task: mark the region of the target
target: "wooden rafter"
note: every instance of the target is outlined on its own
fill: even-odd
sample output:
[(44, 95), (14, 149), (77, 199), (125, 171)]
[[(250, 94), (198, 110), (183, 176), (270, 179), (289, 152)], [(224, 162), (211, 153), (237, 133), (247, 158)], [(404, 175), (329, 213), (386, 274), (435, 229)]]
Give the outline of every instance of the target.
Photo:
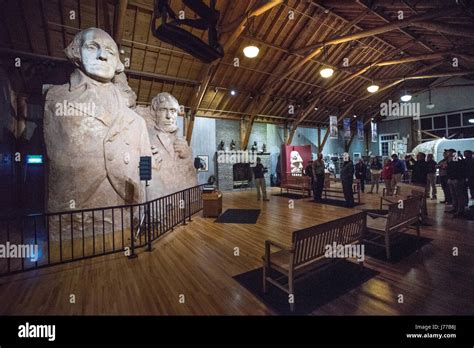
[[(191, 105), (191, 109), (189, 112), (189, 125), (187, 130), (186, 139), (189, 143), (191, 142), (195, 115), (200, 106), (202, 100), (209, 84), (213, 77), (221, 60), (220, 59), (204, 67), (201, 72), (201, 83), (196, 89)], [(241, 18), (239, 23), (226, 41), (223, 46), (225, 53), (231, 47), (245, 29), (248, 24), (249, 19), (255, 17), (259, 16), (275, 7), (283, 2), (283, 0), (271, 0), (256, 8), (249, 11)]]
[(125, 18), (128, 2), (128, 0), (119, 0), (119, 3), (117, 8), (116, 9), (116, 15), (114, 33), (114, 39), (118, 46), (121, 48), (124, 29), (124, 24)]
[(430, 19), (451, 15), (459, 11), (458, 7), (451, 7), (449, 8), (441, 9), (425, 13), (425, 14), (414, 16), (404, 20), (400, 20), (370, 29), (334, 38), (327, 41), (320, 41), (317, 45), (310, 53), (306, 55), (304, 59), (295, 64), (277, 78), (271, 81), (272, 84), (276, 83), (281, 80), (289, 76), (313, 58), (322, 52), (323, 48), (328, 46), (337, 45), (347, 42), (367, 37), (381, 34), (406, 27), (418, 21), (424, 21)]

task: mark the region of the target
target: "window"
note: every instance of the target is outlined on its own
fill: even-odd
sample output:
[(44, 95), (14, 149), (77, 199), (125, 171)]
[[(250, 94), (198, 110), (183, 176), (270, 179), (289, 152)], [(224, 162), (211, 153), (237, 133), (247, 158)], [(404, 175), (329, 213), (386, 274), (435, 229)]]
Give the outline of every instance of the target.
[(465, 112), (467, 113), (463, 113), (463, 125), (466, 126), (473, 126), (474, 124), (469, 122), (470, 119), (474, 119), (474, 112)]
[(461, 121), (460, 114), (450, 114), (452, 115), (447, 115), (448, 122), (448, 126), (449, 128), (454, 127), (460, 127), (461, 125)]
[(384, 135), (380, 135), (380, 148), (379, 146), (380, 152), (380, 156), (389, 156), (391, 155), (391, 151), (392, 145), (393, 140), (397, 140), (400, 136), (397, 134), (382, 134)]
[(429, 130), (433, 128), (432, 125), (432, 118), (430, 117), (426, 118), (422, 118), (420, 122), (421, 122), (421, 129), (424, 130)]
[(433, 119), (434, 127), (432, 128), (437, 129), (442, 129), (446, 128), (446, 119), (444, 115), (442, 116), (434, 117)]

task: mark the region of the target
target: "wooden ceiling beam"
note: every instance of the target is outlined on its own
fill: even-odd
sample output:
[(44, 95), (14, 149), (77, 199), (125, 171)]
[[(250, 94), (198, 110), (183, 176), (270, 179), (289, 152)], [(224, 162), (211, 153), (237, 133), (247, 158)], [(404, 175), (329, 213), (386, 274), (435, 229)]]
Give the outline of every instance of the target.
[[(362, 6), (367, 9), (370, 9), (373, 14), (387, 23), (390, 23), (390, 18), (376, 8), (376, 7), (372, 6), (373, 2), (366, 0), (356, 0), (358, 4)], [(421, 39), (421, 38), (411, 32), (407, 29), (403, 28), (399, 28), (399, 31), (406, 35), (411, 39), (415, 39), (416, 43), (420, 45), (429, 51), (432, 52), (435, 50)], [(456, 7), (455, 7), (451, 7), (451, 8), (460, 10)], [(446, 16), (450, 15), (452, 13), (447, 13)], [(439, 6), (435, 8), (442, 8)], [(432, 17), (428, 19), (433, 19)]]
[(119, 4), (116, 8), (116, 15), (115, 22), (114, 35), (113, 37), (119, 48), (121, 48), (124, 29), (124, 25), (126, 12), (128, 3), (128, 0), (119, 0)]
[[(244, 139), (244, 140), (241, 144), (242, 151), (247, 148), (253, 124), (255, 117), (259, 110), (263, 109), (269, 100), (269, 96), (271, 92), (277, 87), (277, 82), (281, 81), (280, 76), (274, 76), (268, 79), (264, 84), (262, 88), (263, 97), (262, 96), (255, 100), (250, 115), (248, 125)], [(307, 117), (309, 113), (314, 107), (319, 100), (311, 102), (310, 106), (304, 110), (308, 112), (301, 112), (294, 123), (296, 126), (292, 127), (292, 135), (291, 132), (287, 140), (291, 141), (297, 126)], [(336, 35), (341, 36), (348, 32), (358, 21), (353, 21), (348, 23), (342, 28), (337, 31)], [(310, 60), (318, 54), (313, 55), (310, 53), (309, 55), (304, 57), (304, 60), (310, 57), (308, 60)], [(287, 76), (283, 77), (286, 78), (290, 75), (288, 75), (284, 71), (282, 74)], [(292, 55), (291, 48), (288, 53)], [(279, 67), (283, 67), (280, 64)], [(259, 103), (262, 106), (258, 106)], [(267, 90), (265, 89), (270, 88)]]
[[(191, 104), (191, 108), (189, 112), (189, 125), (187, 130), (186, 139), (189, 144), (191, 142), (195, 116), (198, 109), (207, 90), (209, 83), (212, 79), (217, 69), (218, 65), (222, 59), (218, 59), (212, 63), (203, 67), (201, 74), (201, 82), (196, 88)], [(270, 10), (284, 1), (282, 0), (270, 0), (264, 4), (247, 12), (240, 20), (240, 22), (230, 35), (224, 44), (223, 43), (224, 52), (227, 52), (229, 48), (233, 45), (238, 38), (245, 29), (250, 18), (257, 17)]]
[(342, 36), (330, 39), (327, 41), (322, 41), (316, 44), (317, 46), (300, 61), (288, 69), (281, 75), (277, 78), (271, 81), (272, 84), (276, 83), (281, 80), (289, 76), (321, 52), (325, 46), (338, 45), (347, 42), (367, 37), (381, 34), (406, 27), (418, 21), (424, 21), (430, 19), (451, 15), (459, 11), (459, 9), (455, 7), (450, 7), (448, 8), (440, 9), (419, 15), (413, 16), (407, 19), (395, 21), (381, 26)]
[(383, 82), (395, 80), (400, 81), (423, 79), (440, 78), (445, 77), (464, 76), (474, 74), (474, 70), (468, 70), (466, 71), (447, 72), (441, 73), (437, 73), (422, 75), (417, 75), (398, 77), (392, 77), (379, 80), (377, 81)]
[[(360, 101), (364, 101), (370, 98), (376, 98), (378, 102), (382, 97), (384, 92), (406, 81), (404, 80), (406, 79), (400, 79), (393, 82), (388, 85), (381, 87), (377, 92), (372, 94), (368, 93), (364, 93), (364, 95), (355, 100), (354, 103), (359, 103)], [(441, 62), (437, 62), (430, 65), (424, 67), (418, 70), (418, 73), (421, 74), (436, 68), (444, 64), (445, 64), (442, 60)]]
[(474, 37), (474, 28), (471, 26), (456, 25), (448, 23), (444, 23), (436, 21), (421, 21), (412, 25), (426, 30), (439, 32), (455, 36), (459, 36), (463, 37), (472, 38)]
[(387, 60), (381, 60), (365, 64), (363, 64), (351, 67), (351, 69), (360, 69), (380, 67), (403, 64), (428, 60), (438, 59), (444, 56), (453, 55), (457, 55), (457, 53), (450, 50), (448, 51), (442, 51), (431, 53), (419, 55), (403, 57), (402, 58)]
[[(344, 35), (345, 34), (367, 16), (371, 12), (370, 10), (366, 10), (366, 11), (361, 13), (361, 14), (351, 21), (346, 24), (346, 25), (341, 31), (340, 35)], [(318, 47), (319, 47), (319, 43), (315, 43), (317, 44), (313, 44), (298, 48), (291, 50), (292, 55), (293, 54), (303, 54), (310, 50), (314, 49)]]

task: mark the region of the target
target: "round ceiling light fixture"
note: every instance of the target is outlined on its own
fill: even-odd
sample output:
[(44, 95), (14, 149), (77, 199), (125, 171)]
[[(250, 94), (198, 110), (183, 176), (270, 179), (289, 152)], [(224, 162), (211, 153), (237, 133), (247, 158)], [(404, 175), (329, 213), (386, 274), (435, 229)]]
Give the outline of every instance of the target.
[(234, 96), (238, 93), (233, 89), (231, 90), (230, 91), (231, 96)]
[(431, 96), (431, 88), (429, 91), (429, 102), (426, 106), (427, 109), (432, 109), (436, 106), (434, 105), (436, 104), (432, 103)]
[(410, 93), (405, 92), (401, 97), (401, 101), (405, 102), (409, 102), (412, 98), (412, 95), (408, 94)]
[(326, 78), (328, 78), (332, 76), (334, 72), (335, 71), (331, 68), (325, 68), (320, 71), (320, 73), (321, 77)]
[(379, 89), (380, 87), (377, 85), (373, 83), (371, 85), (367, 87), (367, 91), (371, 93), (376, 93)]
[(259, 53), (259, 49), (258, 47), (253, 45), (248, 45), (250, 46), (246, 46), (243, 50), (244, 55), (248, 58), (253, 58), (257, 57)]

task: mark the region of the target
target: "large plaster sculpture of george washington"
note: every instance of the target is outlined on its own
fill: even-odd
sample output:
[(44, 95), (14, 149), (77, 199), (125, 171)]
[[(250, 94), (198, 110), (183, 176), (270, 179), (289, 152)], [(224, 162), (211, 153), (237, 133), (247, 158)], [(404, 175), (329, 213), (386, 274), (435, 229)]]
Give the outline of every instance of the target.
[(151, 156), (151, 148), (145, 122), (142, 118), (129, 108), (117, 86), (112, 83), (115, 76), (123, 71), (124, 67), (120, 60), (117, 44), (103, 29), (89, 28), (78, 33), (65, 50), (66, 56), (76, 67), (67, 84), (50, 87), (46, 96), (44, 122), (44, 133), (47, 156), (48, 171), (47, 208), (49, 212), (68, 211), (72, 209), (81, 209), (112, 206), (142, 202), (144, 198), (144, 187), (140, 181), (138, 168), (140, 156)]

